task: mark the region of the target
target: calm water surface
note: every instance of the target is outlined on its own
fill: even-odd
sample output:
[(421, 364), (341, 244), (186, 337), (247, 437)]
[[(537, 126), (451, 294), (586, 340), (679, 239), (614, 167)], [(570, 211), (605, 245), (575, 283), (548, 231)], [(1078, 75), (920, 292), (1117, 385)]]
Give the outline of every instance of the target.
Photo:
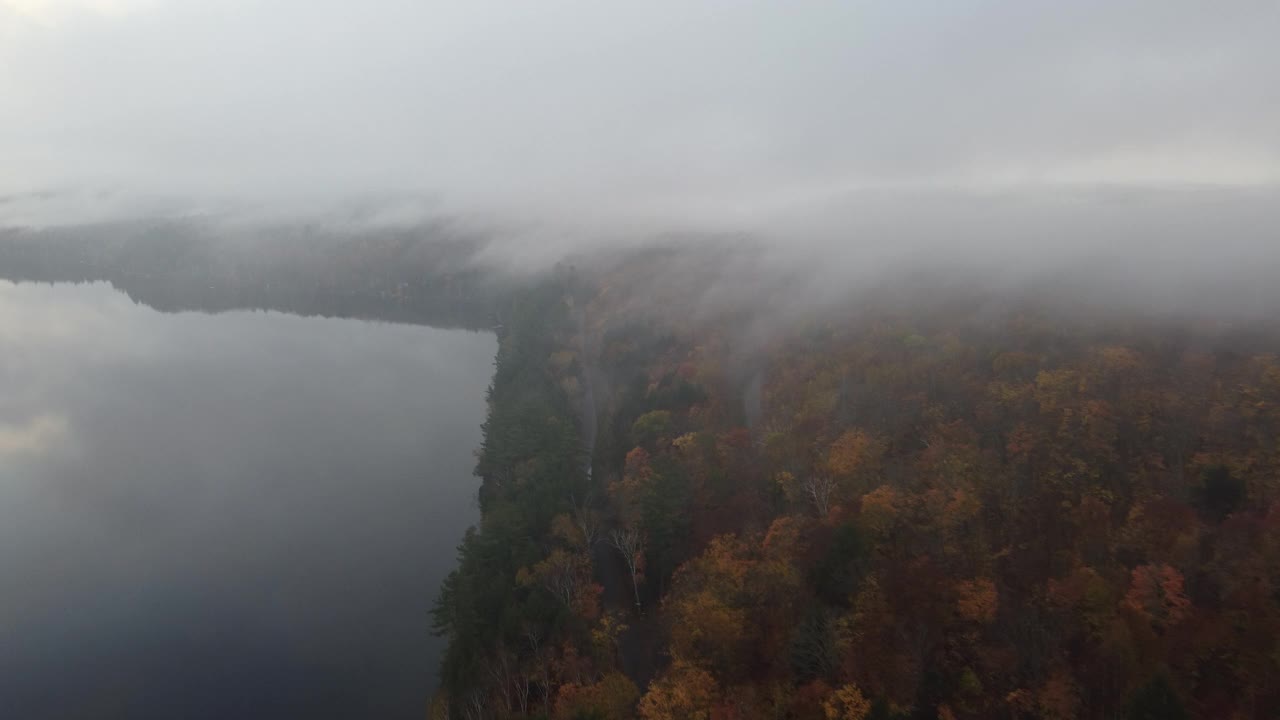
[(496, 341), (481, 333), (258, 313), (165, 315), (139, 305), (105, 285), (15, 285), (0, 281), (0, 718), (422, 718), (441, 644), (429, 635), (429, 608), (439, 583), (453, 565), (455, 545), (476, 516), (472, 470)]

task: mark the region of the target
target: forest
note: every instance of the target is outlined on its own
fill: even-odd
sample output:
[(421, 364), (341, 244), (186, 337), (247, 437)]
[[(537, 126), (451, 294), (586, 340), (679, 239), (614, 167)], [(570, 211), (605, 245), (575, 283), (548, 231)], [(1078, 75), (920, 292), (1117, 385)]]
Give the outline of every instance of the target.
[(166, 312), (271, 309), (306, 316), (345, 317), (446, 327), (490, 328), (496, 303), (507, 291), (507, 279), (495, 273), (481, 273), (471, 260), (485, 245), (481, 239), (442, 221), (434, 227), (395, 231), (372, 229), (354, 232), (298, 223), (267, 227), (229, 228), (209, 220), (180, 218), (133, 220), (65, 227), (0, 229), (0, 277), (17, 282), (109, 282), (135, 300)]
[(980, 288), (828, 306), (751, 333), (741, 310), (695, 308), (695, 290), (661, 286), (640, 257), (590, 274), (565, 268), (508, 300), (478, 465), (482, 520), (458, 546), (459, 565), (441, 590), (432, 618), (449, 643), (429, 717), (684, 720), (959, 718), (1266, 718), (1280, 709), (1280, 344), (1269, 329), (1124, 311), (1084, 312)]

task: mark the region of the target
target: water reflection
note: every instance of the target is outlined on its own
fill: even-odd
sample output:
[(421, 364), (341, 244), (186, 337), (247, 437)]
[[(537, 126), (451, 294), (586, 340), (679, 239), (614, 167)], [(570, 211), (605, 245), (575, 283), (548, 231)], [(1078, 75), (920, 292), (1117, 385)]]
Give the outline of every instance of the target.
[(477, 446), (495, 341), (485, 334), (258, 313), (160, 315), (103, 285), (40, 286), (0, 283), (0, 686), (0, 713), (7, 717), (421, 717), (439, 646), (428, 635), (430, 599), (453, 560), (453, 546), (475, 517), (472, 449)]

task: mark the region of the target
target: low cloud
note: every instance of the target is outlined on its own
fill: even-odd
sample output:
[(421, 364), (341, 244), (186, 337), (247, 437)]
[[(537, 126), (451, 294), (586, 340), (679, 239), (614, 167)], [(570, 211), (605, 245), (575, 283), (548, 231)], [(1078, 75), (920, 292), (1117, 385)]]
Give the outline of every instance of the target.
[(719, 0), (694, 4), (666, 0), (615, 7), (579, 0), (522, 3), (395, 0), (366, 5), (334, 0), (164, 0), (112, 3), (23, 1), (0, 13), (0, 225), (47, 226), (137, 218), (191, 218), (249, 247), (281, 228), (324, 227), (330, 236), (373, 228), (431, 228), (436, 220), (492, 239), (481, 259), (526, 271), (589, 251), (663, 241), (748, 242), (765, 250), (755, 261), (788, 279), (794, 298), (831, 298), (913, 266), (929, 266), (1008, 286), (1068, 285), (1078, 293), (1167, 308), (1228, 308), (1260, 315), (1277, 300), (1266, 279), (1280, 269), (1280, 46), (1273, 41), (1280, 5), (1242, 0), (1209, 8), (1192, 0), (1018, 4), (980, 0), (929, 6), (880, 1), (772, 3)]
[(13, 423), (0, 423), (0, 460), (19, 455), (41, 454), (64, 441), (68, 433), (68, 424), (66, 418), (55, 414), (43, 413), (24, 421)]
[[(371, 5), (341, 1), (9, 0), (0, 11), (0, 81), (7, 91), (0, 107), (0, 194), (51, 190), (80, 200), (86, 213), (268, 211), (320, 212), (361, 197), (423, 198), (443, 212), (498, 218), (504, 223), (595, 232), (749, 231), (851, 192), (1014, 189), (1097, 185), (1154, 188), (1195, 185), (1258, 187), (1280, 183), (1280, 51), (1273, 38), (1280, 11), (1274, 3), (1231, 2), (1209, 9), (1197, 2), (1009, 4), (979, 1), (930, 6), (885, 2), (651, 2), (618, 7), (580, 0), (519, 3), (390, 0)], [(65, 221), (76, 216), (70, 204), (38, 206), (28, 200), (0, 205), (0, 221)]]

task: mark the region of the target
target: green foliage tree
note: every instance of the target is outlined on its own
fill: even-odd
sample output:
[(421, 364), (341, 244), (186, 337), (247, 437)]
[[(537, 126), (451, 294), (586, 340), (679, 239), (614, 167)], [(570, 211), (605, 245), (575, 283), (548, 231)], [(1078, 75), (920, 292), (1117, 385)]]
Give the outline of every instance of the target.
[(1140, 689), (1129, 702), (1126, 717), (1130, 720), (1188, 720), (1189, 716), (1170, 683), (1166, 675), (1160, 673)]

